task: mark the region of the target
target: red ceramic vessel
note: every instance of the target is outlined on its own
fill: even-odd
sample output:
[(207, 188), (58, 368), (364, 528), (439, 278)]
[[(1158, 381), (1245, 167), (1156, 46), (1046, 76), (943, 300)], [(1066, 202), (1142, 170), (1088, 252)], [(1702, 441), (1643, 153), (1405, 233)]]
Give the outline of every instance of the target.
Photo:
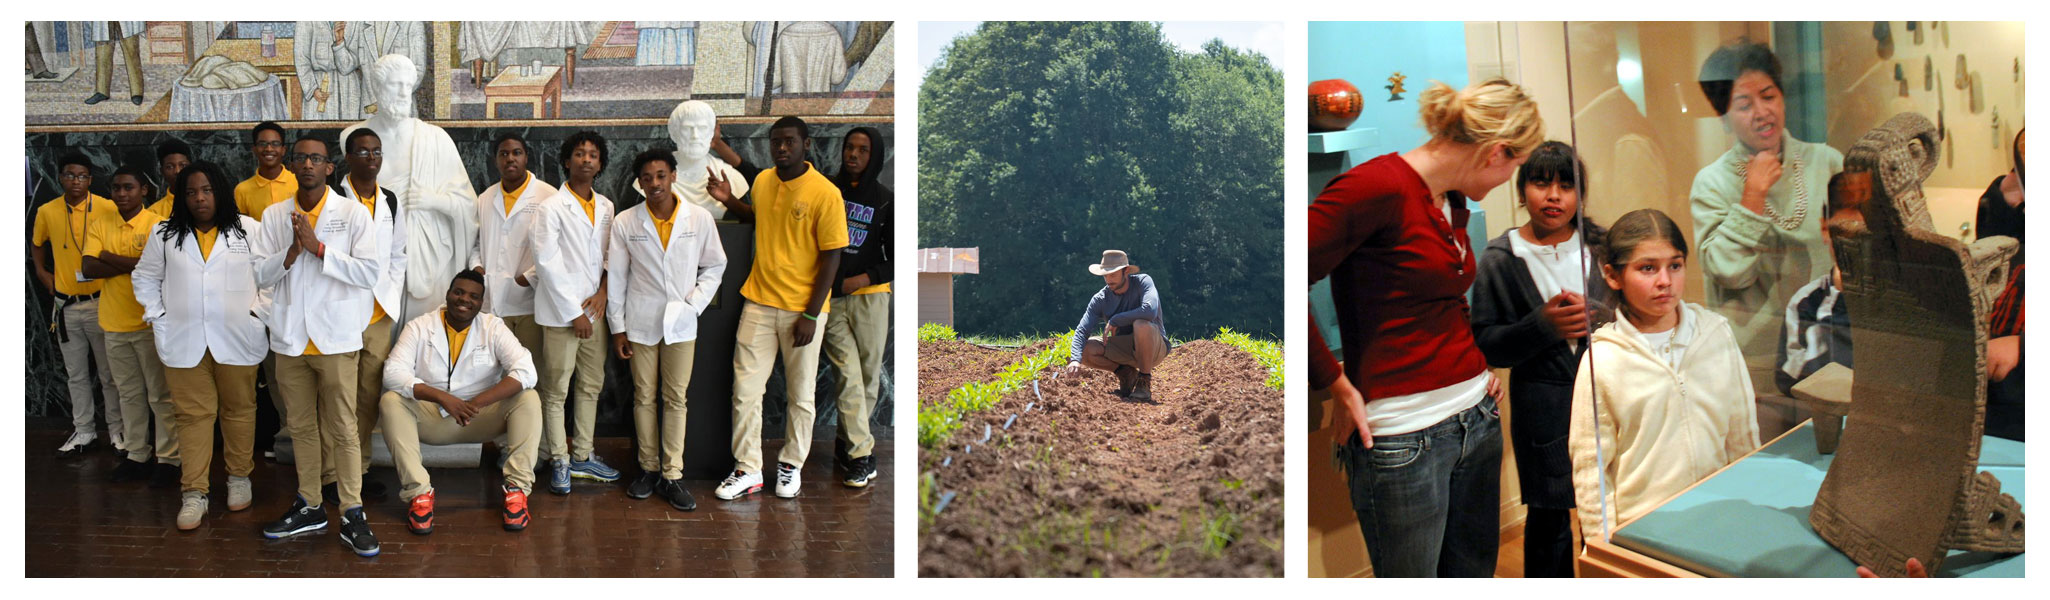
[(1343, 79), (1328, 79), (1313, 82), (1309, 85), (1310, 125), (1313, 132), (1342, 130), (1352, 124), (1360, 115), (1363, 108), (1363, 97), (1357, 88)]

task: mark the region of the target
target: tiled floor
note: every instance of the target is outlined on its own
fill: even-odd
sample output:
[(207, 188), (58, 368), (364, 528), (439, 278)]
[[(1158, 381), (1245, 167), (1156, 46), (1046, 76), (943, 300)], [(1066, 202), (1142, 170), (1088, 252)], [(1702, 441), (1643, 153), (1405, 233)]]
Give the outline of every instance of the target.
[[(624, 496), (624, 483), (636, 472), (630, 439), (600, 438), (597, 452), (626, 475), (618, 484), (577, 483), (574, 493), (560, 497), (541, 490), (529, 500), (534, 522), (522, 533), (501, 530), (497, 469), (431, 469), (438, 496), (434, 534), (418, 537), (404, 530), (404, 505), (393, 495), (367, 504), (368, 518), (382, 545), (382, 555), (367, 559), (354, 556), (337, 541), (333, 509), (328, 530), (279, 541), (264, 540), (258, 530), (290, 506), (295, 477), (291, 466), (258, 458), (254, 474), (255, 502), (249, 510), (226, 513), (224, 467), (215, 459), (213, 508), (200, 528), (184, 533), (172, 526), (179, 500), (176, 489), (151, 489), (143, 482), (115, 484), (106, 481), (118, 458), (103, 446), (80, 458), (58, 459), (52, 454), (68, 432), (33, 428), (26, 434), (26, 576), (154, 577), (158, 576), (327, 577), (502, 576), (537, 577), (730, 577), (736, 576), (885, 577), (892, 575), (894, 473), (886, 472), (866, 489), (844, 488), (832, 466), (832, 435), (821, 435), (804, 470), (801, 496), (785, 500), (764, 492), (727, 503), (713, 497), (714, 480), (689, 482), (699, 508), (689, 513), (675, 511), (658, 498), (636, 501)], [(371, 475), (396, 490), (396, 474), (380, 466)], [(891, 465), (894, 444), (878, 443), (878, 464)], [(780, 441), (765, 441), (764, 456), (775, 457)], [(487, 445), (486, 464), (495, 464), (496, 453)]]

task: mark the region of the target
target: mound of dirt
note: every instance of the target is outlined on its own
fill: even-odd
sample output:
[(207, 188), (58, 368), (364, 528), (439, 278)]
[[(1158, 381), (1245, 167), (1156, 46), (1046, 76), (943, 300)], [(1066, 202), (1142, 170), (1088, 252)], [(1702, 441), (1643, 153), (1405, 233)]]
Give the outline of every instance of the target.
[[(1283, 538), (1283, 393), (1263, 385), (1266, 373), (1253, 356), (1221, 343), (1202, 339), (1178, 347), (1154, 372), (1152, 403), (1130, 402), (1115, 395), (1116, 377), (1093, 369), (1071, 377), (1055, 377), (1056, 368), (1041, 372), (1037, 394), (1031, 386), (1009, 395), (990, 410), (976, 414), (941, 447), (924, 449), (921, 469), (932, 476), (931, 504), (948, 491), (955, 495), (941, 513), (920, 524), (920, 576), (1281, 576)], [(922, 394), (927, 388), (924, 354), (920, 354)]]
[(996, 349), (956, 340), (920, 342), (918, 356), (919, 406), (925, 406), (934, 400), (946, 398), (946, 393), (967, 383), (993, 381), (1002, 369), (1013, 362), (1041, 351), (1052, 344), (1054, 340), (1043, 340), (1023, 348), (1008, 350)]

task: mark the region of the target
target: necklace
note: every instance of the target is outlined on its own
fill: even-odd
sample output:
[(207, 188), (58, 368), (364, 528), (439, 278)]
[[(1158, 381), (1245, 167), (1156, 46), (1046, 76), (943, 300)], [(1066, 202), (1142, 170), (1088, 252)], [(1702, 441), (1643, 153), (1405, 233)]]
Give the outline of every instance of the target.
[[(1807, 188), (1802, 181), (1803, 162), (1797, 159), (1788, 159), (1790, 169), (1788, 174), (1792, 178), (1795, 200), (1793, 212), (1789, 215), (1781, 215), (1772, 207), (1769, 195), (1764, 204), (1766, 217), (1782, 230), (1792, 232), (1801, 226), (1805, 219), (1808, 208), (1808, 199)], [(1741, 161), (1736, 164), (1735, 171), (1741, 181), (1747, 176), (1748, 162)]]

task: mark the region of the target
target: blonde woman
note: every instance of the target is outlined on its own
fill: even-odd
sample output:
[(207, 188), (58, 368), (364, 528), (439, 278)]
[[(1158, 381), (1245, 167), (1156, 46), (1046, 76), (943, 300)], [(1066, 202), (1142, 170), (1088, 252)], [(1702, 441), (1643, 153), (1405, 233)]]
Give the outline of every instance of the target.
[(1457, 91), (1439, 82), (1419, 96), (1421, 118), (1432, 139), (1409, 152), (1379, 156), (1333, 179), (1311, 206), (1309, 220), (1311, 282), (1331, 277), (1345, 359), (1342, 369), (1311, 322), (1313, 388), (1330, 390), (1335, 403), (1351, 497), (1376, 575), (1384, 577), (1491, 577), (1499, 538), (1499, 388), (1472, 336), (1465, 293), (1475, 280), (1475, 250), (1466, 235), (1468, 198), (1479, 198), (1509, 179), (1544, 138), (1536, 103), (1518, 86), (1498, 79)]

